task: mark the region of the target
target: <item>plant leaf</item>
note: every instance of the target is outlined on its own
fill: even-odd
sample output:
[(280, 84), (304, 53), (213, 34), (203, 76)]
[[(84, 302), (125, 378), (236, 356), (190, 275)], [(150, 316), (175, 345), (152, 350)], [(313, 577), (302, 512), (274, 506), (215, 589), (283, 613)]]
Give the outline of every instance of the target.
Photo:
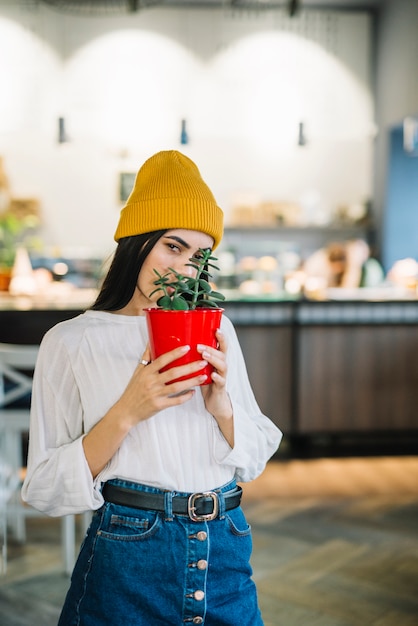
[(209, 300), (199, 300), (196, 304), (196, 308), (219, 308), (217, 304), (218, 303), (212, 302)]
[(171, 298), (167, 295), (163, 295), (162, 297), (158, 299), (157, 304), (158, 307), (165, 309), (171, 309), (172, 307), (172, 303)]
[(199, 282), (199, 286), (201, 291), (207, 294), (211, 293), (212, 289), (210, 285), (206, 280), (202, 279), (200, 279)]
[(224, 301), (225, 300), (225, 296), (224, 295), (220, 293), (215, 291), (211, 291), (210, 296), (210, 297), (215, 299)]
[(181, 296), (174, 296), (172, 299), (171, 304), (171, 308), (174, 310), (188, 310), (189, 308), (189, 303)]
[(196, 263), (190, 262), (192, 263), (186, 263), (185, 265), (189, 267), (191, 267), (198, 271), (200, 268), (200, 266)]
[(163, 290), (161, 289), (163, 288), (159, 287), (157, 288), (150, 293), (149, 296), (150, 297), (156, 293)]
[(176, 290), (178, 292), (186, 293), (190, 293), (191, 286), (190, 285), (187, 280), (180, 280), (174, 285), (172, 285)]

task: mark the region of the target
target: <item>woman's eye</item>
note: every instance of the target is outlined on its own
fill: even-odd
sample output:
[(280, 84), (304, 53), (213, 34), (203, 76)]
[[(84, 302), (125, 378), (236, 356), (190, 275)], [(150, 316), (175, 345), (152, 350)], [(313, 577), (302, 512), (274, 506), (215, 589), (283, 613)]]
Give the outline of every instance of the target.
[(175, 251), (180, 251), (180, 247), (177, 245), (172, 243), (168, 243), (170, 244), (167, 244), (169, 249)]

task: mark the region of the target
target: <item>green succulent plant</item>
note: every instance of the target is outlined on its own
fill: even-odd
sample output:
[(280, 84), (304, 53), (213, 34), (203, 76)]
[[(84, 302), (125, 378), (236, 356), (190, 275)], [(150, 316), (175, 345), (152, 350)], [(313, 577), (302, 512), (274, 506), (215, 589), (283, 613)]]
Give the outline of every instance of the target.
[(27, 235), (38, 226), (39, 220), (36, 216), (28, 215), (24, 217), (19, 217), (10, 212), (0, 213), (0, 266), (12, 268), (14, 262), (16, 250), (18, 246), (27, 244)]
[(157, 279), (153, 283), (158, 286), (150, 295), (150, 297), (158, 291), (162, 291), (163, 295), (157, 300), (157, 306), (162, 309), (167, 310), (192, 310), (198, 308), (219, 308), (219, 302), (226, 300), (223, 294), (213, 290), (208, 279), (212, 277), (209, 272), (209, 268), (220, 270), (213, 262), (218, 260), (212, 254), (210, 249), (199, 249), (198, 256), (194, 256), (189, 259), (188, 266), (193, 267), (196, 271), (195, 277), (190, 277), (182, 275), (171, 268), (166, 274), (161, 275), (158, 271), (154, 269)]
[(15, 259), (16, 243), (20, 234), (23, 229), (21, 222), (15, 215), (8, 213), (0, 214), (0, 265), (12, 268)]

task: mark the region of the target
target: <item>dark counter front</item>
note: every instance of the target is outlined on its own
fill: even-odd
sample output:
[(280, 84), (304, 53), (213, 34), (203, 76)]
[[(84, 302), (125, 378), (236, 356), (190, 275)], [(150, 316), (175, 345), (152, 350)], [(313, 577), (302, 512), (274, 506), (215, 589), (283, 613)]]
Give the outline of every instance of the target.
[(243, 349), (250, 378), (260, 406), (288, 435), (307, 436), (329, 434), (394, 433), (418, 431), (417, 405), (418, 400), (418, 301), (377, 302), (327, 302), (301, 301), (292, 303), (231, 303), (226, 305), (226, 312), (235, 324)]
[(51, 327), (60, 322), (79, 315), (82, 311), (78, 309), (65, 309), (50, 309), (44, 310), (40, 309), (30, 310), (0, 310), (0, 342), (5, 342), (19, 344), (39, 345), (44, 335)]
[[(418, 433), (417, 405), (418, 399), (418, 300), (374, 302), (357, 301), (327, 302), (302, 301), (298, 302), (255, 301), (230, 301), (225, 304), (226, 313), (235, 325), (246, 361), (254, 392), (262, 410), (274, 420), (289, 437), (307, 437), (326, 435), (385, 433), (392, 434)], [(62, 307), (55, 309), (0, 310), (0, 341), (22, 343), (39, 343), (44, 333), (55, 323), (75, 316), (82, 312), (81, 307)]]
[(293, 411), (294, 418), (293, 431), (300, 434), (331, 433), (404, 432), (418, 430), (417, 406), (418, 402), (418, 302), (400, 302), (300, 303), (297, 310), (295, 344), (295, 358), (297, 362), (297, 375)]
[(267, 414), (284, 432), (291, 432), (293, 428), (293, 388), (296, 377), (294, 353), (294, 345), (295, 329), (294, 325), (295, 313), (295, 303), (287, 302), (266, 302), (231, 302), (225, 304), (225, 312), (234, 324), (246, 362), (248, 374), (257, 400), (263, 413)]

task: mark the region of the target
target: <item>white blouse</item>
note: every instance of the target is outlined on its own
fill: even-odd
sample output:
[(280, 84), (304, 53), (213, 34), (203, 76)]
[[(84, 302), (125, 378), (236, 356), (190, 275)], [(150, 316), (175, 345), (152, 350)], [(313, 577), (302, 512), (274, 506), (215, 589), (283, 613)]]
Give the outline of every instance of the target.
[(120, 478), (166, 489), (185, 492), (202, 492), (221, 486), (235, 478), (243, 483), (257, 477), (279, 445), (282, 435), (279, 429), (261, 413), (250, 386), (243, 357), (233, 325), (224, 314), (221, 326), (228, 343), (227, 359), (228, 367), (227, 389), (232, 402), (234, 418), (234, 448), (229, 446), (212, 415), (206, 410), (200, 390), (185, 404), (163, 410), (151, 418), (133, 427), (116, 453), (94, 481), (83, 451), (82, 439), (121, 396), (146, 347), (148, 336), (145, 317), (123, 315), (89, 310), (77, 317), (58, 324), (46, 334), (41, 344), (34, 375), (27, 474), (22, 489), (23, 500), (52, 517), (98, 509), (103, 503), (101, 484), (113, 478)]

